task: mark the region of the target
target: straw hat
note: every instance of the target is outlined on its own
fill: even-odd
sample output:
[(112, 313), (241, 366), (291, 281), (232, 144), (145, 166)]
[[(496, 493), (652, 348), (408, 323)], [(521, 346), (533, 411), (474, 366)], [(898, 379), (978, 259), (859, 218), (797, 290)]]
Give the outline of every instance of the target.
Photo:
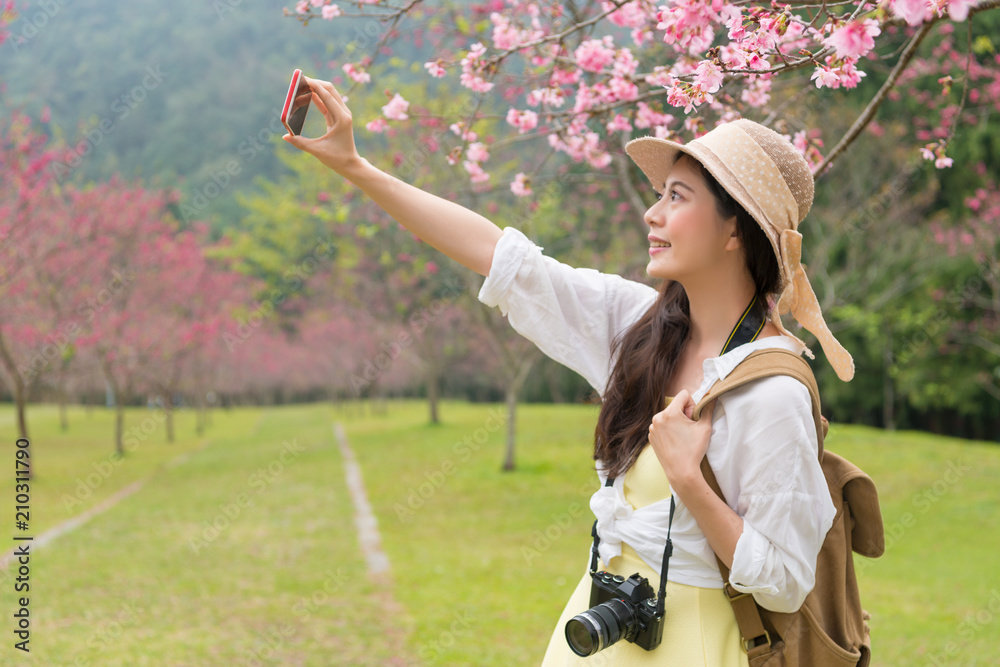
[(788, 140), (772, 130), (748, 119), (740, 119), (717, 127), (703, 136), (684, 145), (650, 136), (632, 140), (625, 147), (626, 152), (648, 177), (657, 193), (661, 191), (679, 154), (684, 153), (699, 161), (730, 195), (734, 197), (758, 223), (769, 239), (779, 263), (781, 283), (777, 306), (771, 314), (772, 321), (782, 333), (798, 340), (784, 328), (780, 316), (788, 312), (819, 340), (828, 360), (841, 380), (848, 381), (855, 375), (853, 358), (833, 335), (824, 319), (818, 302), (801, 262), (802, 235), (796, 229), (811, 207), (814, 194), (813, 176), (807, 162)]

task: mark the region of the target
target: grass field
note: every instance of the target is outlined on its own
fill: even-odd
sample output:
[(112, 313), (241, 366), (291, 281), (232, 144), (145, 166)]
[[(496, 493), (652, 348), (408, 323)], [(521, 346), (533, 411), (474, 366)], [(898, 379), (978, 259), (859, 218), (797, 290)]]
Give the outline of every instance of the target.
[[(143, 486), (106, 511), (34, 551), (31, 560), (31, 658), (13, 649), (13, 572), (0, 572), (0, 615), (8, 618), (0, 665), (537, 665), (564, 602), (586, 568), (591, 518), (587, 502), (595, 484), (589, 447), (597, 410), (592, 406), (520, 406), (518, 470), (501, 473), (505, 415), (499, 406), (444, 402), (441, 425), (428, 424), (425, 403), (391, 402), (385, 414), (341, 412), (328, 405), (218, 411), (203, 437), (195, 436), (193, 415), (178, 413), (177, 442), (168, 445), (154, 412), (131, 410), (126, 427), (141, 439), (123, 461), (110, 457), (111, 412), (71, 410), (69, 432), (60, 433), (55, 408), (33, 407), (29, 413), (36, 475), (31, 485), (31, 534), (37, 535), (100, 505), (138, 480)], [(861, 464), (878, 482), (887, 534), (888, 553), (876, 562), (858, 559), (864, 604), (871, 611), (876, 665), (1000, 665), (1000, 511), (996, 489), (1000, 473), (1000, 447), (922, 435), (835, 425), (827, 446)], [(331, 425), (342, 422), (359, 463), (393, 571), (388, 581), (369, 578), (358, 544), (341, 456)], [(6, 451), (13, 457), (13, 410), (3, 405), (0, 428)], [(6, 475), (0, 483), (13, 536), (13, 475)]]

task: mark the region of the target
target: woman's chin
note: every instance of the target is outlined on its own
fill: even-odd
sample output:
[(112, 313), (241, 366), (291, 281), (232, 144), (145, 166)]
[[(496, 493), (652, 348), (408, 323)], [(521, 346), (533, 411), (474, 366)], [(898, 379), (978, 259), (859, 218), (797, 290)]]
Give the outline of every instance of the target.
[(647, 265), (646, 270), (648, 275), (653, 278), (662, 279), (676, 279), (673, 273), (654, 258)]

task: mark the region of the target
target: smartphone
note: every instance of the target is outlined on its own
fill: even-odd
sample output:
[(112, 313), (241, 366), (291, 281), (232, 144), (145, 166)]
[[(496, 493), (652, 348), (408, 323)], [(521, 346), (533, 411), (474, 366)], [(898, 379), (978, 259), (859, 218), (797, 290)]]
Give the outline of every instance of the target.
[(312, 89), (298, 68), (293, 73), (286, 98), (281, 115), (281, 121), (291, 135), (301, 135), (305, 119), (311, 101)]

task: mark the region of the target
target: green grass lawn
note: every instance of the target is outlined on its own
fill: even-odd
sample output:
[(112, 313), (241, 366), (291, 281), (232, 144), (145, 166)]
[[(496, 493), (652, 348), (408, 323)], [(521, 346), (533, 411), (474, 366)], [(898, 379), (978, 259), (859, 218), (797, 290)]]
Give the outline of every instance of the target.
[[(36, 476), (32, 483), (32, 534), (36, 535), (100, 503), (138, 479), (145, 485), (110, 510), (37, 550), (31, 558), (31, 661), (12, 648), (13, 584), (10, 571), (0, 574), (0, 613), (9, 620), (0, 665), (537, 665), (567, 597), (587, 566), (591, 519), (587, 500), (595, 485), (590, 446), (597, 410), (594, 406), (522, 405), (518, 412), (518, 470), (500, 472), (507, 417), (499, 406), (444, 401), (439, 425), (430, 425), (424, 402), (389, 402), (386, 414), (341, 412), (328, 405), (215, 411), (211, 427), (199, 438), (192, 414), (178, 413), (177, 443), (167, 444), (160, 424), (122, 462), (110, 458), (112, 414), (106, 410), (71, 409), (69, 432), (59, 432), (55, 408), (33, 406), (29, 412)], [(886, 556), (873, 562), (858, 558), (864, 604), (871, 612), (876, 665), (995, 665), (1000, 636), (1000, 512), (995, 489), (1000, 473), (1000, 447), (910, 433), (888, 433), (859, 427), (833, 426), (827, 445), (866, 469), (879, 485), (888, 542)], [(371, 580), (358, 546), (341, 455), (331, 426), (342, 421), (358, 460), (392, 567), (391, 582)], [(13, 453), (12, 409), (0, 409), (0, 435)], [(151, 412), (130, 410), (126, 428), (140, 428)], [(0, 478), (0, 497), (13, 499), (13, 478)], [(13, 521), (13, 500), (5, 514)]]

